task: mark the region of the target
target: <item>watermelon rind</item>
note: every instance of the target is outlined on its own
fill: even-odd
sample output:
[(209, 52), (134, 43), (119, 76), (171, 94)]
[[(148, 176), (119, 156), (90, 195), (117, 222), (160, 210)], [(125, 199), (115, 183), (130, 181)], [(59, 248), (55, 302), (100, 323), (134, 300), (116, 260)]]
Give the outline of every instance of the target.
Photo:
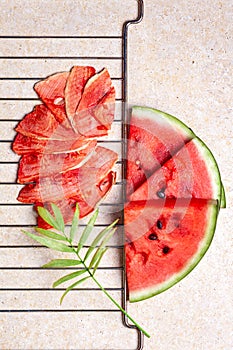
[(161, 284), (146, 288), (136, 291), (130, 291), (129, 302), (136, 302), (144, 300), (150, 298), (163, 292), (170, 288), (180, 281), (190, 273), (197, 265), (203, 257), (209, 248), (213, 238), (216, 226), (218, 213), (219, 209), (216, 201), (209, 201), (208, 208), (206, 215), (206, 218), (208, 218), (207, 224), (204, 237), (200, 242), (199, 248), (195, 255), (194, 254), (192, 258), (186, 265), (183, 269)]
[(164, 126), (166, 127), (168, 122), (171, 126), (176, 126), (177, 132), (181, 132), (181, 135), (185, 135), (187, 139), (191, 139), (195, 137), (196, 136), (192, 129), (190, 128), (184, 123), (173, 115), (166, 113), (158, 109), (153, 108), (149, 107), (137, 106), (133, 106), (132, 109), (132, 115), (135, 115), (141, 119), (151, 119), (152, 122), (154, 122), (156, 117), (157, 122), (161, 122), (160, 123), (164, 122)]
[(221, 191), (221, 195), (220, 208), (226, 208), (226, 198), (225, 189), (223, 183), (221, 184), (222, 186)]
[(207, 145), (197, 136), (191, 141), (194, 142), (199, 152), (199, 155), (202, 155), (203, 161), (204, 161), (209, 172), (211, 181), (212, 183), (213, 197), (211, 198), (205, 198), (207, 199), (211, 199), (218, 200), (218, 203), (221, 203), (222, 197), (222, 184), (220, 172), (217, 162), (215, 158)]

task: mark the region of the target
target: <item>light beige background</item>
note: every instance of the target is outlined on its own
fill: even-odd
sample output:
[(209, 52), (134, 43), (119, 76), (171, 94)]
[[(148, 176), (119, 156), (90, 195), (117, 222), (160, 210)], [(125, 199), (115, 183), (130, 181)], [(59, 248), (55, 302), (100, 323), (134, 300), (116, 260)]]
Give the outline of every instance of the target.
[[(232, 240), (232, 212), (233, 196), (232, 173), (232, 125), (233, 47), (232, 30), (233, 5), (231, 0), (220, 1), (214, 0), (199, 1), (167, 0), (159, 1), (145, 0), (145, 15), (142, 23), (129, 27), (129, 102), (158, 108), (177, 116), (189, 125), (210, 147), (218, 161), (226, 191), (227, 208), (221, 211), (213, 243), (198, 267), (184, 280), (166, 292), (151, 299), (129, 306), (129, 311), (135, 318), (151, 335), (151, 339), (145, 339), (144, 350), (232, 350), (233, 344)], [(52, 1), (53, 5), (48, 5), (47, 1), (1, 1), (1, 12), (0, 23), (2, 35), (11, 35), (15, 32), (25, 35), (30, 34), (29, 28), (33, 28), (33, 33), (52, 34), (57, 35), (70, 33), (102, 35), (120, 35), (122, 20), (136, 16), (136, 0), (120, 1), (115, 0), (103, 1), (69, 1), (69, 7), (65, 6), (65, 1)], [(31, 314), (25, 321), (20, 314), (0, 315), (0, 349), (22, 349), (22, 339), (28, 339), (27, 348), (36, 349), (30, 337), (36, 338), (41, 349), (51, 348), (51, 338), (57, 349), (97, 349), (108, 349), (119, 341), (119, 349), (133, 349), (135, 333), (121, 326), (121, 318), (114, 313), (108, 318), (101, 314), (97, 320), (89, 313), (73, 315), (61, 314), (59, 320), (42, 315)], [(31, 294), (29, 299), (25, 300), (23, 294), (1, 294), (0, 305), (6, 305), (12, 308), (19, 307), (37, 307), (41, 302), (46, 307), (57, 307), (58, 294)], [(45, 62), (40, 65), (32, 62), (26, 67), (9, 65), (2, 61), (1, 76), (14, 76), (14, 72), (20, 75), (43, 76), (52, 72), (53, 66)], [(0, 280), (8, 285), (26, 286), (31, 283), (41, 286), (49, 286), (52, 280), (51, 274), (45, 279), (43, 273), (34, 276), (27, 273), (17, 275), (9, 274)], [(49, 253), (38, 252), (25, 257), (25, 252), (18, 252), (17, 259), (10, 255), (9, 251), (5, 251), (5, 256), (0, 256), (11, 264), (39, 266), (49, 258)], [(71, 298), (64, 306), (70, 308), (75, 301), (78, 307), (87, 305), (111, 307), (101, 296), (85, 293)], [(44, 55), (57, 55), (58, 50), (64, 54), (75, 55), (75, 48), (71, 45), (66, 49), (62, 43), (59, 47), (46, 44), (43, 48), (44, 52), (36, 52), (37, 48), (27, 47), (26, 51)], [(25, 109), (17, 110), (15, 105), (1, 104), (1, 119), (14, 118), (27, 112), (29, 107), (25, 102)], [(31, 87), (28, 82), (16, 87), (9, 85), (7, 89), (17, 96), (32, 93)], [(120, 272), (114, 271), (112, 275), (100, 272), (100, 278), (111, 286), (119, 284)], [(1, 242), (19, 240), (23, 244), (23, 238), (15, 231), (6, 230), (2, 232)], [(119, 53), (119, 44), (114, 43), (108, 47), (97, 47), (92, 43), (92, 51), (98, 54), (109, 50), (110, 54)], [(15, 216), (1, 211), (2, 217), (11, 222), (20, 220), (29, 213), (23, 209)], [(25, 54), (16, 42), (4, 43), (4, 55), (9, 55), (13, 46), (19, 55)], [(14, 202), (17, 190), (3, 187), (1, 197)], [(14, 136), (11, 124), (2, 123), (1, 135), (6, 139)], [(54, 64), (54, 69), (69, 69), (73, 62), (61, 61)], [(121, 263), (112, 250), (107, 257), (115, 267)], [(104, 62), (113, 74), (120, 71), (119, 61), (115, 66), (110, 62)], [(3, 147), (0, 155), (6, 159), (13, 157), (9, 150)], [(38, 7), (36, 22), (30, 22), (30, 11)], [(15, 175), (11, 168), (5, 168), (5, 176), (11, 178)], [(80, 49), (84, 54), (91, 49), (83, 42)], [(85, 335), (81, 340), (75, 333), (80, 330)], [(7, 92), (5, 84), (1, 92), (3, 96)], [(17, 19), (12, 15), (18, 12)], [(69, 325), (73, 325), (71, 333)]]
[(130, 29), (130, 76), (129, 80), (130, 100), (138, 104), (149, 105), (168, 112), (182, 119), (204, 140), (213, 152), (218, 162), (226, 190), (227, 208), (221, 211), (214, 240), (208, 252), (199, 265), (188, 277), (168, 291), (154, 298), (133, 306), (131, 310), (137, 319), (141, 319), (143, 324), (152, 334), (152, 339), (145, 341), (145, 350), (174, 350), (229, 350), (233, 348), (233, 280), (232, 239), (233, 229), (232, 222), (233, 186), (232, 161), (233, 139), (233, 34), (232, 20), (233, 16), (233, 1), (152, 1), (145, 1), (145, 13), (144, 22)]

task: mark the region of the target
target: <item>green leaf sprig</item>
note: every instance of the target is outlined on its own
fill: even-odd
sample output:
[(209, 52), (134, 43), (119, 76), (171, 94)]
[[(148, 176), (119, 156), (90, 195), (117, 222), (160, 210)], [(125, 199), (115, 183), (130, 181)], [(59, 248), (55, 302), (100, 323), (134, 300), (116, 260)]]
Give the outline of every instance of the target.
[[(75, 266), (79, 265), (79, 269), (60, 278), (53, 283), (54, 288), (70, 280), (76, 280), (71, 285), (67, 287), (60, 300), (60, 304), (62, 303), (65, 296), (73, 289), (80, 284), (91, 278), (94, 282), (113, 303), (142, 333), (148, 337), (150, 336), (122, 307), (106, 290), (95, 277), (95, 275), (102, 258), (107, 250), (107, 243), (116, 231), (116, 226), (118, 219), (102, 230), (95, 237), (85, 254), (82, 254), (82, 249), (89, 237), (92, 231), (99, 213), (98, 208), (94, 213), (90, 219), (82, 233), (78, 243), (75, 244), (74, 240), (79, 226), (79, 208), (77, 204), (69, 234), (68, 236), (65, 232), (65, 226), (63, 217), (61, 211), (53, 202), (51, 205), (53, 211), (53, 215), (46, 209), (42, 207), (38, 207), (38, 213), (42, 219), (53, 228), (48, 230), (37, 227), (35, 229), (38, 234), (34, 234), (23, 230), (22, 232), (42, 245), (56, 251), (75, 254), (75, 257), (71, 259), (55, 259), (50, 261), (41, 267), (48, 268), (59, 268)], [(53, 231), (54, 228), (57, 232)]]

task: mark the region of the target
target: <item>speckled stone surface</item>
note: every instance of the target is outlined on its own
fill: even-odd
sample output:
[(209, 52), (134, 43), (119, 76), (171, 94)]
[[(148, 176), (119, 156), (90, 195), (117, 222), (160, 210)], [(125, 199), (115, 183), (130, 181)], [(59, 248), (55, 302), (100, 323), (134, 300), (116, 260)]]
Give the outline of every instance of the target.
[[(233, 346), (233, 294), (232, 290), (233, 262), (232, 256), (233, 176), (232, 172), (233, 132), (232, 123), (233, 113), (233, 31), (232, 27), (233, 5), (231, 0), (220, 1), (212, 0), (201, 1), (167, 0), (157, 1), (145, 0), (145, 14), (142, 23), (129, 27), (129, 55), (128, 59), (129, 77), (129, 103), (155, 107), (177, 116), (190, 126), (209, 146), (218, 161), (226, 191), (227, 208), (220, 212), (216, 233), (211, 246), (204, 258), (193, 272), (181, 282), (163, 294), (139, 303), (129, 305), (130, 314), (151, 334), (151, 339), (145, 339), (144, 350), (231, 350)], [(86, 291), (72, 293), (61, 308), (87, 308), (86, 312), (68, 313), (0, 313), (0, 350), (71, 349), (136, 349), (137, 336), (135, 332), (124, 327), (119, 313), (89, 313), (88, 308), (113, 308), (99, 292), (93, 294)], [(137, 11), (137, 0), (85, 1), (1, 0), (0, 35), (91, 35), (120, 35), (123, 20), (135, 18)], [(1, 56), (45, 55), (80, 56), (88, 54), (103, 55), (121, 54), (119, 40), (107, 45), (103, 39), (99, 45), (94, 42), (80, 41), (78, 48), (60, 41), (47, 40), (39, 46), (37, 40), (30, 42), (5, 39), (1, 41)], [(27, 293), (23, 290), (17, 291), (0, 291), (0, 309), (43, 308), (59, 308), (58, 301), (60, 293), (48, 291)], [(19, 60), (9, 66), (9, 61), (2, 59), (0, 77), (15, 77), (19, 76), (42, 77), (59, 70), (67, 70), (78, 61), (72, 60), (54, 60), (28, 61), (26, 65)], [(0, 289), (40, 287), (48, 288), (58, 275), (55, 271), (45, 272), (33, 270), (0, 270)], [(51, 252), (40, 249), (34, 251), (19, 249), (15, 256), (12, 249), (0, 248), (0, 266), (28, 266), (34, 267), (39, 266), (51, 258)], [(13, 128), (16, 122), (11, 121), (20, 118), (34, 106), (34, 101), (25, 101), (24, 105), (9, 101), (5, 104), (1, 100), (0, 119), (6, 120), (0, 124), (1, 141), (14, 138)], [(5, 206), (0, 206), (0, 223), (19, 224), (34, 223), (34, 214), (26, 206), (11, 212)], [(7, 81), (0, 85), (1, 97), (16, 96), (33, 97), (33, 81), (23, 81), (17, 84)], [(28, 240), (20, 235), (16, 227), (12, 230), (0, 228), (0, 245), (29, 244)], [(117, 287), (121, 282), (120, 270), (108, 272), (102, 269), (99, 273), (100, 280), (109, 287)], [(15, 196), (20, 186), (1, 185), (1, 202), (15, 203)], [(16, 166), (6, 165), (0, 169), (0, 181), (14, 181)], [(0, 161), (17, 161), (18, 157), (11, 152), (9, 145), (1, 143)], [(106, 256), (103, 265), (121, 266), (121, 259), (114, 248)], [(105, 60), (105, 64), (113, 76), (121, 76), (121, 62)], [(104, 62), (100, 60), (91, 60), (90, 64), (100, 68)], [(119, 292), (113, 291), (114, 297), (120, 301)], [(111, 200), (118, 198), (117, 192), (112, 192)], [(120, 135), (116, 128), (111, 136)], [(120, 94), (120, 85), (116, 88)]]

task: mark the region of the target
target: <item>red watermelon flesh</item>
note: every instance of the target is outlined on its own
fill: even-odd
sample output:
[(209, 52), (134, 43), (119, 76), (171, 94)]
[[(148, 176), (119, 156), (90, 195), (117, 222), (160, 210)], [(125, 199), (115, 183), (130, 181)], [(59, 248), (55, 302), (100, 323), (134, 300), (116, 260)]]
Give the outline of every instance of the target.
[(21, 190), (17, 199), (22, 202), (26, 203), (45, 202), (53, 202), (74, 197), (81, 198), (92, 205), (93, 201), (93, 197), (104, 194), (102, 182), (109, 173), (116, 161), (118, 157), (115, 152), (103, 147), (97, 147), (90, 159), (79, 168), (67, 171), (67, 172), (48, 177), (40, 178), (38, 182), (36, 183), (25, 185)]
[[(183, 200), (170, 199), (165, 200), (131, 202), (125, 206), (125, 229), (126, 237), (129, 242), (125, 244), (127, 280), (129, 292), (129, 298), (131, 302), (142, 300), (160, 293), (169, 288), (186, 276), (197, 264), (208, 249), (214, 233), (218, 209), (216, 201), (201, 199), (197, 199)], [(140, 235), (135, 235), (135, 227)]]
[(38, 153), (26, 154), (21, 157), (18, 170), (18, 177), (17, 182), (22, 184), (28, 182), (37, 181), (41, 177), (49, 176), (65, 172), (73, 168), (82, 166), (84, 162), (88, 160), (88, 155), (90, 156), (94, 150), (97, 144), (96, 140), (91, 140), (86, 142), (81, 150), (68, 153), (48, 154)]
[(130, 197), (130, 201), (153, 199), (157, 199), (162, 197), (171, 198), (190, 198), (217, 199), (220, 203), (221, 197), (221, 182), (220, 175), (217, 164), (212, 154), (205, 144), (201, 140), (196, 137), (187, 143), (171, 158), (166, 162), (145, 181)]
[(67, 120), (65, 109), (65, 95), (64, 95), (67, 79), (69, 75), (69, 72), (62, 72), (51, 75), (45, 79), (40, 81), (34, 85), (34, 89), (40, 98), (47, 106), (52, 112), (59, 123), (63, 122)]
[(134, 192), (150, 175), (177, 152), (187, 142), (194, 137), (193, 132), (186, 126), (176, 118), (157, 110), (151, 108), (133, 107), (132, 112), (129, 129), (128, 139), (127, 160), (127, 194), (128, 196)]
[(86, 84), (90, 77), (92, 77), (95, 73), (95, 68), (88, 66), (74, 66), (71, 70), (69, 75), (67, 81), (65, 89), (65, 107), (67, 115), (72, 124), (73, 119), (77, 108), (80, 102), (84, 88)]

